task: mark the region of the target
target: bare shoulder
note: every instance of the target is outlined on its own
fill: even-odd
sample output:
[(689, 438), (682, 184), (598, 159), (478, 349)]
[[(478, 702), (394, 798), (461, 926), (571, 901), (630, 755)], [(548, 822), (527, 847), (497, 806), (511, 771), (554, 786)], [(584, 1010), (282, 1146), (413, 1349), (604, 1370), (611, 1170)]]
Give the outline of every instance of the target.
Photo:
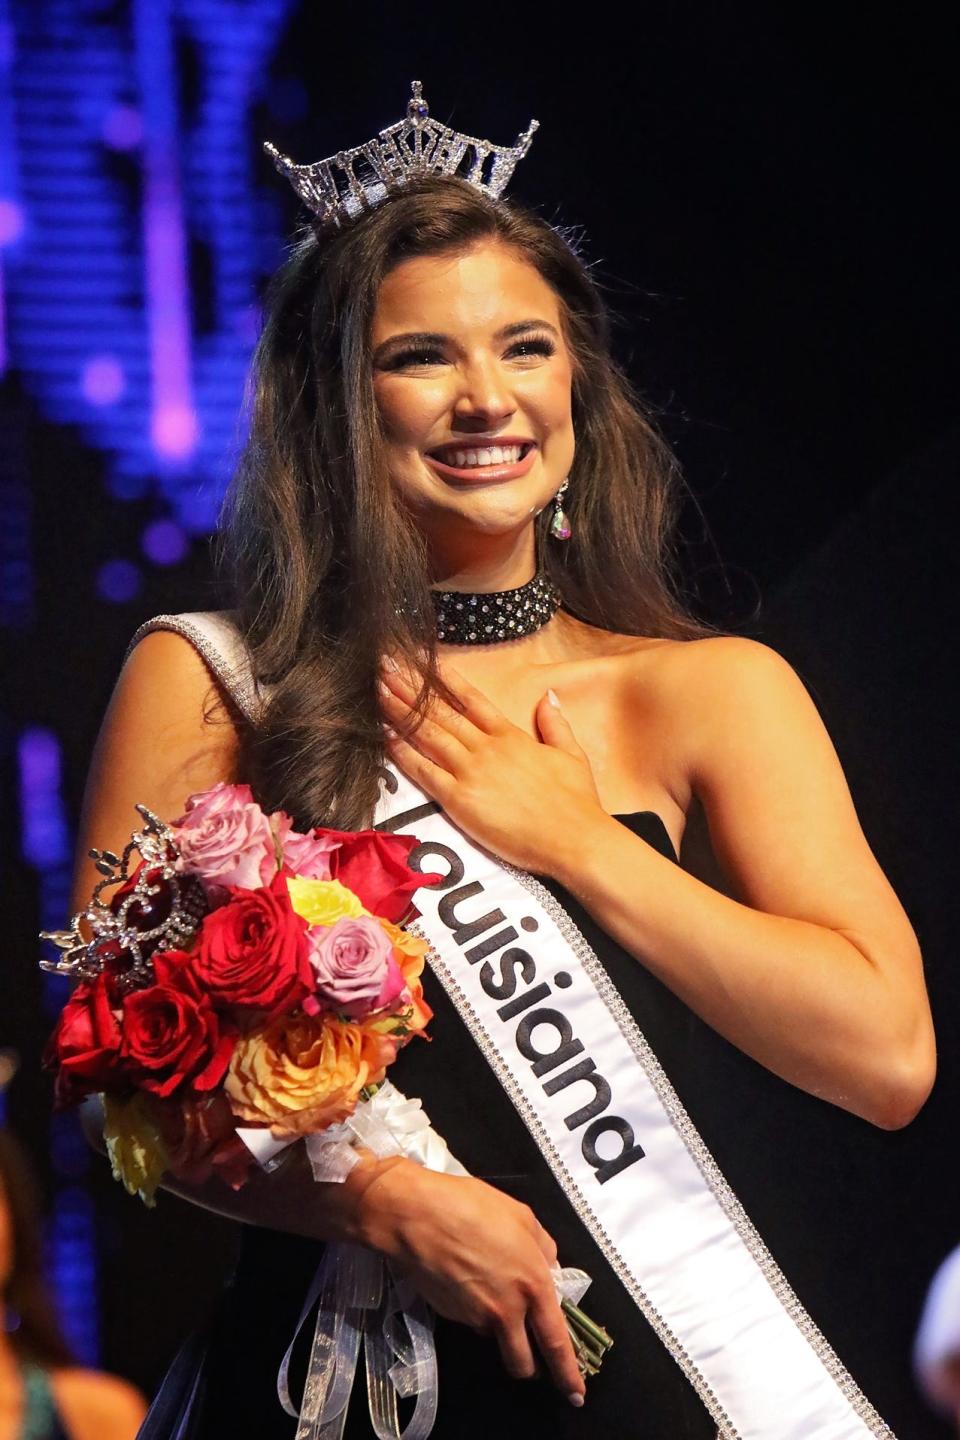
[(133, 1440), (147, 1409), (144, 1397), (133, 1385), (120, 1378), (104, 1372), (77, 1368), (70, 1368), (52, 1372), (51, 1385), (58, 1408), (73, 1440)]
[(815, 705), (800, 678), (786, 660), (769, 645), (745, 637), (723, 634), (685, 640), (640, 638), (623, 650), (616, 666), (625, 678), (630, 720), (627, 732), (639, 736), (644, 767), (649, 769), (686, 818), (680, 828), (697, 819), (697, 807), (716, 793), (718, 780), (735, 783), (745, 769), (752, 769), (771, 746), (776, 748), (783, 763), (803, 767), (812, 751), (829, 745)]
[[(80, 829), (79, 856), (84, 856), (91, 845), (121, 852), (136, 819), (134, 804), (142, 803), (166, 820), (181, 814), (187, 797), (220, 781), (235, 779), (240, 737), (231, 708), (204, 661), (187, 639), (174, 632), (160, 630), (147, 634), (132, 650), (123, 666), (100, 729), (89, 772)], [(78, 905), (86, 903), (91, 882), (85, 862), (80, 862), (75, 893)]]
[(638, 661), (659, 703), (673, 723), (674, 733), (686, 751), (692, 768), (696, 768), (695, 757), (706, 747), (722, 744), (732, 725), (741, 724), (747, 732), (776, 716), (781, 733), (810, 718), (815, 708), (807, 688), (789, 662), (772, 647), (755, 639), (725, 634), (684, 641), (665, 641), (638, 654)]
[(233, 708), (197, 650), (187, 639), (175, 632), (160, 630), (147, 634), (130, 653), (123, 666), (105, 717), (101, 740), (112, 741), (116, 752), (150, 754), (150, 765), (158, 777), (168, 768), (184, 769), (186, 780), (194, 769), (200, 782), (227, 777), (239, 739)]
[(757, 640), (722, 633), (694, 639), (673, 639), (638, 637), (614, 637), (618, 643), (609, 647), (604, 656), (612, 660), (621, 676), (626, 675), (633, 700), (669, 722), (675, 734), (695, 732), (700, 721), (714, 724), (719, 713), (736, 710), (770, 697), (780, 701), (785, 693), (806, 694), (804, 687), (789, 663), (775, 649)]
[(147, 633), (131, 649), (122, 668), (121, 679), (127, 687), (143, 687), (163, 696), (174, 686), (176, 693), (193, 692), (199, 696), (208, 694), (214, 682), (209, 669), (195, 646), (183, 635), (173, 630), (157, 629)]
[(752, 684), (776, 683), (777, 677), (796, 676), (791, 666), (774, 648), (760, 641), (732, 634), (717, 634), (689, 640), (671, 640), (645, 641), (637, 652), (656, 668), (665, 684), (672, 684), (695, 689), (704, 683), (725, 687), (736, 681), (747, 681)]

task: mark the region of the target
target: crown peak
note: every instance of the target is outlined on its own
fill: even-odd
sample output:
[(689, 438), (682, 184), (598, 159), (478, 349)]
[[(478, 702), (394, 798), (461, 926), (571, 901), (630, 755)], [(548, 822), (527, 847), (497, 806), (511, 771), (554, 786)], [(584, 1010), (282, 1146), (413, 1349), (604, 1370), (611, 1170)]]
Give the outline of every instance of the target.
[(338, 151), (327, 159), (306, 165), (297, 164), (268, 141), (263, 146), (278, 171), (286, 176), (298, 195), (323, 224), (338, 225), (356, 217), (420, 177), (432, 175), (462, 178), (490, 198), (500, 198), (518, 161), (526, 154), (539, 123), (534, 119), (512, 146), (502, 146), (455, 131), (430, 117), (421, 81), (413, 81), (405, 119), (383, 129), (374, 139), (351, 149)]
[(412, 124), (419, 126), (429, 118), (429, 108), (422, 96), (422, 82), (414, 80), (411, 84), (412, 96), (407, 106), (407, 116)]

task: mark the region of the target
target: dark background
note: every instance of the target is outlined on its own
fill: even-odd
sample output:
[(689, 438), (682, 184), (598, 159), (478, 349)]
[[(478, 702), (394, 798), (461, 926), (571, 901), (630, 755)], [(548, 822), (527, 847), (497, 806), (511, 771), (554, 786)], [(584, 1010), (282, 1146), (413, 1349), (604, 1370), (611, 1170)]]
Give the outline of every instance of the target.
[[(507, 143), (536, 115), (542, 126), (510, 189), (555, 222), (586, 227), (586, 250), (619, 317), (617, 349), (680, 456), (692, 492), (683, 522), (685, 577), (706, 617), (776, 646), (797, 668), (815, 696), (842, 758), (867, 836), (914, 922), (924, 951), (940, 1046), (940, 1078), (930, 1103), (908, 1130), (887, 1136), (838, 1115), (833, 1133), (839, 1194), (808, 1194), (809, 1213), (832, 1213), (860, 1267), (884, 1272), (887, 1313), (864, 1315), (863, 1344), (890, 1352), (885, 1395), (870, 1394), (902, 1438), (947, 1435), (926, 1413), (909, 1376), (909, 1348), (928, 1278), (960, 1236), (954, 1169), (960, 1016), (956, 973), (955, 560), (957, 258), (955, 81), (957, 31), (928, 7), (882, 20), (865, 10), (637, 7), (629, 23), (609, 6), (559, 12), (490, 4), (468, 15), (371, 6), (338, 17), (326, 6), (302, 6), (266, 67), (249, 143), (266, 136), (303, 161), (358, 142), (401, 115), (410, 78), (422, 78), (433, 115), (466, 131)], [(37, 880), (18, 853), (14, 741), (26, 724), (51, 724), (63, 738), (67, 816), (75, 817), (95, 730), (130, 633), (149, 614), (210, 605), (208, 547), (197, 539), (181, 564), (148, 571), (138, 598), (121, 605), (98, 601), (89, 580), (109, 531), (113, 551), (134, 550), (145, 519), (166, 509), (157, 488), (124, 504), (104, 492), (104, 458), (69, 428), (50, 424), (13, 369), (0, 392), (0, 427), (7, 456), (19, 453), (32, 490), (37, 603), (29, 628), (8, 631), (3, 682), (5, 953), (0, 973), (0, 1043), (15, 1043), (23, 1059), (7, 1112), (48, 1176), (48, 1088), (36, 1065), (45, 1027), (36, 959)], [(165, 1195), (149, 1215), (94, 1167), (82, 1181), (96, 1195), (104, 1362), (152, 1388), (187, 1326), (215, 1292), (234, 1252), (232, 1228)], [(306, 88), (308, 114), (285, 123), (269, 110), (271, 88), (294, 77)], [(186, 106), (199, 101), (188, 39), (177, 50)], [(283, 194), (277, 236), (293, 227), (296, 206)], [(199, 244), (191, 259), (199, 288), (205, 259)], [(272, 185), (268, 162), (256, 156), (258, 181)]]

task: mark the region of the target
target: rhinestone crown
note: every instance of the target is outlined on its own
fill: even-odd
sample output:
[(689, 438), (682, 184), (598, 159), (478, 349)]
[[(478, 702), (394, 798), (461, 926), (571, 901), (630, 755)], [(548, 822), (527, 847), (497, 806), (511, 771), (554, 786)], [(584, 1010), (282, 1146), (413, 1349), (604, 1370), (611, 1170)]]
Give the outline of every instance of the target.
[[(151, 984), (153, 975), (150, 957), (159, 948), (180, 948), (188, 944), (208, 908), (201, 889), (191, 878), (177, 872), (176, 862), (178, 854), (171, 829), (144, 805), (135, 805), (144, 823), (133, 835), (120, 856), (108, 850), (88, 852), (101, 876), (88, 907), (74, 915), (67, 930), (41, 933), (40, 938), (52, 943), (60, 953), (57, 960), (40, 960), (40, 969), (74, 979), (91, 981), (101, 972), (109, 969), (121, 991)], [(117, 887), (110, 902), (100, 898), (105, 890)], [(140, 863), (131, 869), (134, 852), (140, 855)], [(88, 940), (81, 928), (84, 922), (92, 935)]]
[(457, 132), (430, 117), (421, 82), (414, 80), (406, 118), (382, 130), (375, 139), (310, 165), (297, 165), (268, 141), (263, 145), (278, 170), (322, 223), (339, 226), (344, 219), (353, 219), (383, 201), (389, 194), (426, 175), (459, 176), (493, 199), (501, 196), (518, 161), (526, 154), (539, 124), (535, 119), (509, 148)]

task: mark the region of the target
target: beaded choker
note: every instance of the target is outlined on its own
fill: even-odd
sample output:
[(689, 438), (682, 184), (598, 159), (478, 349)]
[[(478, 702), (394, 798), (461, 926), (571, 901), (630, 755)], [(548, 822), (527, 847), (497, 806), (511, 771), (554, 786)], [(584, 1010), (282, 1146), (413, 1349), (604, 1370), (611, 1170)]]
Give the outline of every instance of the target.
[(489, 644), (518, 638), (535, 632), (551, 619), (560, 605), (560, 594), (545, 575), (539, 571), (532, 579), (520, 587), (504, 591), (483, 593), (437, 590), (431, 590), (435, 606), (438, 640), (447, 644)]

